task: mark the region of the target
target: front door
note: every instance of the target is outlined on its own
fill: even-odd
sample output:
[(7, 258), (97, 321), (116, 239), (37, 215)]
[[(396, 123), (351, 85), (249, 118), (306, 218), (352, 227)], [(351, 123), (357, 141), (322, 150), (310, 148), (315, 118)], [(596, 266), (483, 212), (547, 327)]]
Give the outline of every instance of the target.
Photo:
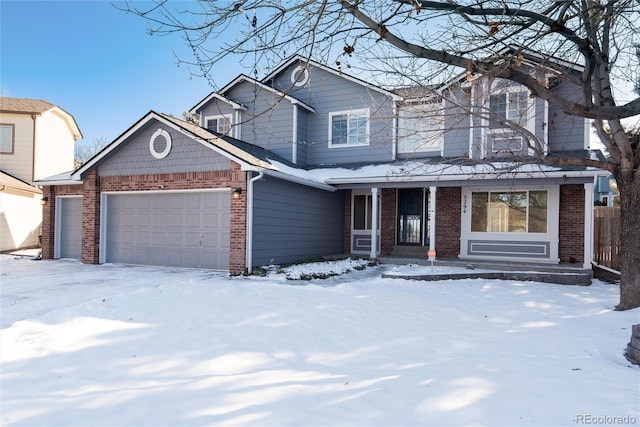
[(423, 245), (424, 227), (424, 193), (423, 189), (398, 189), (398, 237), (397, 242), (401, 245)]

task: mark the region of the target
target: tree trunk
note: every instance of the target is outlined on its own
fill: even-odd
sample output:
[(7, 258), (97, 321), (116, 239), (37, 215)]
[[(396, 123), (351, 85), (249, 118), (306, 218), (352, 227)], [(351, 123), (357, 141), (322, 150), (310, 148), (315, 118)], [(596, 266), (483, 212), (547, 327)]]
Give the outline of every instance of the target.
[(620, 292), (620, 301), (615, 310), (625, 310), (640, 307), (640, 178), (634, 177), (633, 171), (615, 174), (620, 196), (621, 207), (620, 212), (621, 228), (621, 269)]

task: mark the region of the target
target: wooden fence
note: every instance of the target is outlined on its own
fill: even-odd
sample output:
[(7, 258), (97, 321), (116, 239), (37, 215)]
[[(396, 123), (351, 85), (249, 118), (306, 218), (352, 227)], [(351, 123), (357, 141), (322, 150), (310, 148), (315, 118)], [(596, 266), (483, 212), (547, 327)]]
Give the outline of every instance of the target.
[(594, 261), (598, 264), (620, 272), (620, 207), (594, 207)]

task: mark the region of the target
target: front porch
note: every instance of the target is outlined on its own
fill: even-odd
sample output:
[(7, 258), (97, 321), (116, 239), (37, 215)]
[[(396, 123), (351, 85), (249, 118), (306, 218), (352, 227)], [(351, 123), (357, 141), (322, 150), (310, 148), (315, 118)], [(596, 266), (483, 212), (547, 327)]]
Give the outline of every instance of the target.
[(465, 260), (457, 258), (446, 259), (438, 258), (432, 262), (426, 256), (382, 256), (377, 259), (379, 263), (387, 265), (407, 266), (396, 272), (390, 271), (383, 273), (381, 277), (428, 281), (468, 279), (490, 279), (528, 281), (559, 284), (589, 286), (593, 277), (593, 270), (584, 268), (581, 264), (562, 263), (558, 264), (544, 264), (532, 262), (492, 261)]

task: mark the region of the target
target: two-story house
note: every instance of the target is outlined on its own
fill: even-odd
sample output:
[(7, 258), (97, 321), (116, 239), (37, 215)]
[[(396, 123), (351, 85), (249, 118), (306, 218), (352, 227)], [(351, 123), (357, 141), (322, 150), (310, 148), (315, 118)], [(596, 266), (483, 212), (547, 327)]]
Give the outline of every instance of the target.
[(39, 179), (74, 169), (74, 143), (82, 136), (73, 116), (54, 104), (43, 100), (2, 97), (0, 101), (0, 251), (10, 250), (38, 245), (42, 218), (42, 192), (34, 183)]
[[(411, 247), (419, 257), (434, 249), (439, 258), (506, 260), (542, 263), (577, 262), (590, 269), (593, 188), (597, 170), (573, 167), (520, 166), (512, 159), (538, 151), (551, 156), (570, 151), (590, 155), (588, 124), (584, 119), (568, 116), (544, 101), (531, 97), (526, 89), (504, 81), (464, 75), (440, 87), (385, 89), (296, 55), (259, 81), (241, 74), (217, 92), (209, 94), (190, 109), (194, 123), (152, 111), (140, 119), (90, 161), (66, 177), (40, 181), (50, 202), (44, 209), (43, 257), (54, 258), (72, 254), (90, 264), (107, 262), (212, 268), (238, 273), (266, 264), (292, 262), (317, 256), (347, 253), (372, 257), (387, 256)], [(532, 56), (522, 62), (559, 91), (573, 92), (570, 81), (558, 78), (559, 73), (578, 73), (580, 67), (559, 61), (556, 69), (542, 69)], [(69, 236), (82, 234), (82, 245), (73, 247)], [(526, 130), (516, 133), (514, 124)], [(62, 218), (80, 218), (73, 223)]]

